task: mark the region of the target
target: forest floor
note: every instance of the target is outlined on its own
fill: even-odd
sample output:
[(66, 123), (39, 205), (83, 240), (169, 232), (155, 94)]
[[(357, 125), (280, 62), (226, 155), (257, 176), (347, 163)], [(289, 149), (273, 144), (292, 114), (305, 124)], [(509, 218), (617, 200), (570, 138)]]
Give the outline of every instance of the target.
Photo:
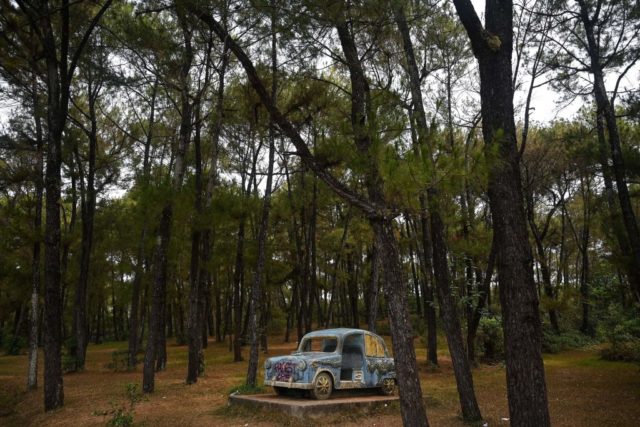
[[(277, 414), (251, 413), (245, 409), (227, 406), (227, 397), (232, 387), (243, 384), (247, 363), (233, 363), (227, 344), (210, 342), (206, 354), (206, 375), (193, 385), (185, 385), (187, 346), (169, 345), (167, 370), (156, 375), (156, 392), (136, 403), (133, 413), (136, 425), (159, 426), (242, 426), (314, 425), (308, 421), (301, 422)], [(82, 426), (105, 425), (112, 415), (108, 412), (120, 405), (127, 411), (126, 384), (141, 384), (141, 366), (134, 372), (115, 372), (109, 368), (113, 351), (126, 349), (126, 342), (115, 342), (89, 346), (86, 371), (69, 375), (64, 376), (65, 405), (62, 409), (48, 413), (43, 413), (42, 378), (38, 392), (24, 393), (27, 365), (26, 356), (0, 356), (0, 425), (13, 426)], [(640, 419), (640, 368), (633, 364), (600, 360), (598, 346), (544, 356), (552, 424), (556, 426), (637, 426)], [(435, 370), (427, 368), (424, 347), (416, 352), (421, 364), (420, 373), (428, 416), (432, 426), (464, 426), (460, 418), (455, 382), (450, 360), (444, 350), (440, 355), (440, 367)], [(490, 426), (508, 426), (508, 416), (504, 365), (483, 365), (474, 370), (475, 389), (483, 415)], [(391, 406), (375, 414), (337, 414), (317, 425), (372, 426), (401, 426), (398, 405)], [(285, 354), (293, 350), (294, 344), (283, 344), (273, 338), (269, 355)], [(43, 364), (40, 358), (40, 375)]]

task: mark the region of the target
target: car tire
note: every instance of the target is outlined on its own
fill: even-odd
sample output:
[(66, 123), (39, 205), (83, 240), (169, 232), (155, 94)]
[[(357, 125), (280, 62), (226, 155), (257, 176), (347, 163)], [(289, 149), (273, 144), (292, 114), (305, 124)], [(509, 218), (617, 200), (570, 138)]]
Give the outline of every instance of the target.
[(394, 394), (396, 389), (396, 382), (394, 378), (385, 378), (382, 382), (382, 384), (379, 390), (380, 394), (386, 396), (390, 396)]
[(320, 372), (316, 377), (313, 384), (313, 388), (311, 390), (311, 395), (314, 399), (319, 400), (323, 400), (327, 399), (331, 396), (333, 389), (333, 380), (330, 374), (326, 372)]

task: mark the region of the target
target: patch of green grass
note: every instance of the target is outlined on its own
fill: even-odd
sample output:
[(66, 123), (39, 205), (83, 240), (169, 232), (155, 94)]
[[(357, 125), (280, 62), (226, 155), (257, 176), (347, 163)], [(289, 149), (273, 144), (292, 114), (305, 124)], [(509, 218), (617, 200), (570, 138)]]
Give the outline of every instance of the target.
[(612, 361), (606, 360), (601, 358), (593, 357), (579, 360), (574, 362), (574, 366), (578, 366), (592, 368), (612, 370), (616, 370), (625, 371), (631, 368), (637, 368), (637, 364), (632, 362)]
[(262, 385), (253, 386), (246, 384), (239, 384), (241, 385), (236, 385), (228, 389), (228, 394), (238, 393), (236, 394), (246, 395), (261, 394), (266, 392), (266, 388)]

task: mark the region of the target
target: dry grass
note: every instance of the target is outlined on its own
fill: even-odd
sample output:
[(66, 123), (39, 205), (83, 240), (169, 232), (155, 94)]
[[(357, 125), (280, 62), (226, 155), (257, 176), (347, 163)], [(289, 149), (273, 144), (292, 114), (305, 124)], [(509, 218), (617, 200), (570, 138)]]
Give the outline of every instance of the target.
[[(227, 394), (230, 388), (242, 383), (246, 372), (246, 363), (233, 363), (227, 345), (211, 342), (207, 351), (207, 373), (197, 384), (187, 386), (184, 381), (186, 370), (186, 346), (169, 346), (169, 368), (156, 376), (156, 391), (135, 406), (135, 422), (149, 426), (243, 426), (310, 425), (306, 422), (287, 419), (277, 414), (250, 413), (243, 409), (227, 409)], [(600, 360), (596, 348), (545, 356), (545, 364), (553, 426), (636, 426), (640, 417), (640, 370), (637, 365)], [(13, 406), (13, 413), (0, 417), (0, 425), (15, 426), (43, 425), (52, 426), (79, 426), (104, 425), (109, 417), (101, 414), (119, 404), (126, 405), (125, 389), (128, 383), (141, 383), (141, 372), (112, 372), (107, 368), (113, 350), (123, 350), (125, 343), (108, 343), (89, 347), (88, 366), (84, 373), (65, 375), (65, 406), (60, 410), (44, 414), (42, 390), (31, 393), (23, 393), (26, 373), (26, 356), (0, 356), (0, 409)], [(441, 367), (434, 371), (426, 368), (424, 350), (418, 350), (418, 358), (421, 362), (421, 377), (430, 423), (435, 426), (462, 426), (451, 364), (445, 352), (440, 355)], [(482, 366), (474, 371), (474, 379), (479, 402), (486, 421), (492, 426), (509, 425), (503, 418), (508, 418), (504, 367), (499, 366)], [(364, 418), (356, 414), (338, 415), (322, 424), (353, 426), (401, 426), (397, 407), (390, 407), (381, 412)], [(287, 353), (293, 349), (293, 344), (279, 344), (276, 338), (270, 348), (270, 355)]]

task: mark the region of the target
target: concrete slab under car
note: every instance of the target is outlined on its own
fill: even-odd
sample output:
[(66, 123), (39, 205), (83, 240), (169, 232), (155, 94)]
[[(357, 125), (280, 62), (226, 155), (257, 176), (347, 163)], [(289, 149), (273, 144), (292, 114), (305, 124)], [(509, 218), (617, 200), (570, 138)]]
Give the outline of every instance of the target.
[(382, 408), (399, 400), (398, 396), (383, 396), (351, 390), (335, 390), (330, 399), (324, 400), (317, 400), (295, 396), (279, 396), (275, 394), (267, 394), (245, 395), (233, 394), (229, 396), (229, 404), (234, 405), (241, 405), (256, 408), (279, 411), (289, 416), (299, 418), (321, 418), (328, 415), (335, 415), (337, 411), (350, 411), (357, 410), (365, 413), (374, 409)]

